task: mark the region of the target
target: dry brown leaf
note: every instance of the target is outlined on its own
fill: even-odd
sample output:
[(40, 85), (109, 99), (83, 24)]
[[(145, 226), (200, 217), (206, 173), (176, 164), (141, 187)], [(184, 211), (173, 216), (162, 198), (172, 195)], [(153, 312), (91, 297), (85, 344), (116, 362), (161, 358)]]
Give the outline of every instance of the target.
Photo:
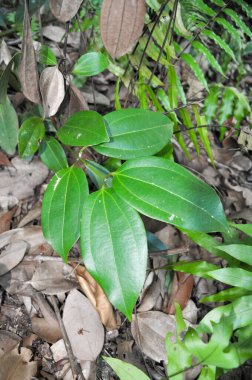
[(141, 351), (152, 359), (158, 362), (163, 361), (167, 362), (167, 354), (165, 346), (165, 338), (168, 332), (172, 332), (175, 337), (176, 331), (176, 325), (174, 317), (158, 311), (149, 311), (147, 312), (143, 312), (133, 316), (131, 327), (132, 334), (135, 340)]
[(0, 257), (0, 276), (4, 275), (18, 265), (22, 260), (26, 252), (27, 248), (27, 243), (24, 241), (20, 241), (13, 243), (9, 244), (1, 254)]
[(36, 58), (34, 49), (33, 44), (32, 35), (30, 25), (29, 15), (26, 2), (25, 3), (23, 29), (22, 53), (19, 70), (19, 78), (22, 86), (23, 94), (31, 101), (35, 103), (40, 103), (39, 81), (38, 74)]
[(0, 331), (0, 357), (1, 357), (7, 352), (11, 350), (15, 347), (16, 347), (19, 342), (21, 341), (21, 337), (18, 335), (9, 331), (1, 330)]
[(36, 375), (37, 371), (37, 362), (34, 361), (30, 362), (32, 356), (32, 352), (28, 349), (22, 347), (19, 354), (17, 345), (13, 350), (6, 352), (0, 359), (0, 379), (23, 380), (30, 380)]
[(56, 18), (61, 21), (64, 22), (70, 21), (77, 13), (82, 2), (82, 0), (49, 0), (49, 4), (51, 11)]
[(175, 272), (174, 278), (173, 279), (172, 290), (166, 311), (169, 314), (175, 314), (175, 303), (178, 303), (181, 307), (183, 309), (185, 308), (189, 299), (190, 298), (193, 287), (194, 282), (193, 277), (192, 275), (188, 275), (184, 273), (180, 272)]
[(42, 97), (43, 104), (45, 117), (50, 117), (56, 114), (63, 100), (65, 95), (64, 78), (62, 74), (56, 66), (52, 67), (48, 67), (43, 70), (40, 77), (40, 89)]
[(32, 287), (29, 282), (31, 279), (35, 269), (35, 262), (22, 262), (9, 272), (2, 276), (0, 276), (0, 285), (10, 294), (16, 294), (24, 296), (32, 296), (36, 291)]
[(136, 43), (142, 32), (144, 24), (145, 8), (145, 0), (104, 0), (102, 4), (100, 23), (101, 36), (106, 49), (113, 58), (117, 58), (122, 56), (130, 51)]
[(12, 210), (0, 213), (0, 234), (2, 233), (10, 230), (10, 226), (12, 218), (16, 211), (18, 207), (19, 206), (15, 206)]
[(28, 197), (34, 195), (34, 188), (44, 182), (49, 173), (48, 169), (43, 163), (36, 159), (34, 159), (29, 164), (27, 161), (19, 159), (20, 158), (16, 157), (11, 160), (12, 166), (4, 168), (4, 170), (0, 172), (0, 196), (8, 196), (12, 195), (19, 199), (23, 199)]
[(37, 220), (39, 220), (41, 215), (41, 207), (38, 207), (31, 209), (28, 213), (20, 222), (17, 227), (19, 228), (23, 227), (32, 221)]
[(42, 294), (37, 293), (32, 297), (38, 305), (43, 316), (43, 318), (33, 317), (32, 320), (32, 329), (34, 333), (47, 342), (54, 343), (59, 340), (62, 336), (59, 324), (53, 311), (46, 300)]
[(85, 360), (94, 361), (100, 353), (103, 347), (104, 339), (104, 330), (99, 315), (88, 299), (83, 294), (76, 290), (72, 290), (69, 294), (66, 300), (63, 315), (63, 322), (73, 350), (73, 354), (80, 360)]
[(73, 289), (77, 288), (78, 284), (75, 277), (72, 273), (73, 271), (71, 266), (66, 265), (62, 262), (55, 262), (43, 262), (37, 267), (30, 283), (36, 290), (45, 294), (50, 295), (54, 295), (67, 292)]
[(143, 312), (151, 310), (156, 304), (157, 299), (161, 292), (161, 285), (160, 280), (156, 275), (152, 283), (148, 288), (146, 291), (144, 296), (138, 308), (138, 312)]
[(7, 45), (5, 41), (3, 39), (0, 48), (0, 67), (3, 63), (5, 66), (5, 67), (7, 66), (11, 59), (11, 54)]
[(67, 104), (64, 111), (64, 118), (67, 118), (74, 113), (84, 110), (89, 110), (89, 108), (85, 98), (83, 94), (79, 89), (74, 86), (70, 85), (67, 94), (68, 99), (67, 100)]
[(9, 159), (6, 154), (5, 154), (2, 152), (0, 152), (0, 165), (3, 166), (10, 166), (11, 164)]
[(77, 278), (81, 287), (81, 288), (92, 304), (96, 309), (100, 316), (102, 322), (108, 331), (116, 329), (117, 325), (112, 306), (104, 292), (100, 286), (93, 278), (89, 273), (84, 266), (80, 266), (72, 265), (75, 267), (76, 271)]

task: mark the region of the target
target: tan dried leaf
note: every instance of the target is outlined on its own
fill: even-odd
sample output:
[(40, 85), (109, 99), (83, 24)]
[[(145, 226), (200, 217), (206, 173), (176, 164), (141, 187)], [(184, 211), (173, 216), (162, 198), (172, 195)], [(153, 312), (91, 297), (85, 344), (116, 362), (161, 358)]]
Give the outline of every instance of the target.
[(54, 67), (49, 67), (44, 69), (41, 74), (40, 81), (40, 89), (42, 97), (43, 104), (45, 117), (50, 117), (56, 114), (64, 98), (65, 94), (64, 79), (62, 74), (56, 66), (52, 66)]
[(72, 19), (77, 13), (82, 2), (82, 0), (49, 0), (49, 4), (51, 11), (55, 17), (59, 20), (63, 22), (66, 22)]
[(22, 338), (18, 335), (9, 331), (4, 330), (0, 330), (0, 357), (1, 357), (7, 352), (11, 350), (15, 347), (16, 347), (19, 342), (20, 344), (21, 339)]
[(168, 304), (166, 311), (169, 314), (175, 314), (175, 303), (177, 303), (181, 306), (182, 310), (185, 308), (189, 299), (190, 298), (193, 287), (194, 282), (193, 277), (192, 275), (188, 275), (184, 273), (180, 272), (176, 272), (173, 280), (172, 289)]
[(104, 0), (102, 4), (100, 23), (101, 36), (106, 49), (113, 58), (117, 58), (122, 56), (130, 51), (136, 43), (142, 32), (144, 24), (145, 6), (145, 0)]
[(39, 80), (37, 66), (36, 57), (33, 45), (32, 35), (30, 25), (29, 15), (27, 7), (25, 2), (24, 18), (23, 25), (23, 34), (22, 49), (21, 53), (22, 53), (19, 70), (19, 78), (22, 86), (23, 94), (31, 101), (35, 103), (40, 103)]
[(74, 86), (70, 85), (69, 88), (68, 92), (69, 100), (68, 98), (68, 103), (65, 110), (64, 116), (67, 118), (74, 113), (84, 110), (89, 110), (89, 108), (85, 98), (83, 94), (79, 89)]
[(84, 266), (79, 266), (73, 265), (76, 269), (76, 274), (81, 288), (92, 304), (96, 309), (100, 316), (102, 322), (108, 331), (113, 330), (117, 328), (116, 320), (114, 314), (112, 306), (104, 292), (97, 282), (93, 278), (89, 273)]
[(63, 322), (73, 350), (73, 354), (80, 360), (94, 361), (100, 353), (102, 349), (104, 341), (104, 329), (100, 320), (100, 318), (97, 312), (90, 302), (83, 294), (76, 290), (72, 290), (69, 294), (66, 300), (63, 315)]
[(11, 59), (11, 54), (7, 45), (5, 41), (3, 39), (0, 48), (0, 67), (3, 63), (6, 67), (7, 66)]
[(23, 380), (29, 380), (35, 376), (37, 372), (37, 362), (34, 361), (30, 362), (32, 356), (32, 352), (29, 349), (22, 347), (19, 354), (18, 347), (17, 345), (13, 350), (6, 352), (0, 359), (0, 379)]
[(0, 152), (0, 165), (3, 166), (10, 166), (11, 164), (9, 159), (7, 155), (2, 152)]
[(12, 218), (16, 211), (18, 207), (17, 206), (12, 209), (12, 210), (0, 213), (0, 234), (2, 233), (10, 230), (10, 226)]
[(27, 243), (23, 241), (17, 241), (19, 242), (12, 243), (7, 246), (5, 250), (1, 253), (0, 258), (0, 276), (1, 276), (8, 272), (18, 265), (20, 263), (24, 256), (26, 252), (27, 247)]

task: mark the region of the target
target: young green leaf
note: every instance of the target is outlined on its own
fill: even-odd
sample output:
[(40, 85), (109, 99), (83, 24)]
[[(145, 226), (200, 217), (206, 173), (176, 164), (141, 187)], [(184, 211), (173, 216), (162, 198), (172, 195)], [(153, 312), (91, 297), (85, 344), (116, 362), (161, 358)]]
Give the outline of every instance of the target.
[(147, 260), (147, 242), (145, 230), (140, 216), (134, 210), (118, 197), (112, 189), (105, 189), (103, 188), (86, 198), (83, 205), (83, 211), (81, 221), (81, 249), (84, 262), (88, 270), (103, 289), (106, 294), (113, 305), (119, 309), (127, 318), (131, 320), (133, 308), (141, 290), (145, 280)]
[(173, 128), (173, 124), (168, 117), (158, 112), (153, 112), (148, 110), (136, 109), (125, 109), (112, 112), (104, 116), (108, 131), (111, 141), (95, 147), (95, 150), (99, 153), (112, 157), (124, 159), (135, 158), (135, 157), (153, 155), (162, 149), (171, 139)]
[(239, 268), (222, 268), (224, 269), (219, 269), (214, 271), (208, 272), (209, 276), (217, 280), (232, 286), (236, 286), (252, 291), (252, 272)]
[(241, 297), (251, 294), (251, 291), (244, 289), (236, 287), (232, 287), (224, 290), (218, 293), (204, 297), (201, 299), (200, 300), (201, 303), (214, 302), (225, 302), (229, 301), (230, 302), (235, 300)]
[(69, 117), (65, 124), (58, 130), (57, 135), (60, 141), (66, 145), (75, 146), (85, 146), (94, 145), (109, 141), (109, 138), (106, 130), (104, 121), (101, 115), (94, 111), (81, 111), (75, 113)]
[(216, 231), (224, 231), (228, 228), (222, 205), (217, 195), (212, 188), (186, 170), (177, 164), (165, 159), (156, 157), (146, 157), (128, 161), (125, 163), (114, 173), (113, 186), (118, 195), (140, 212), (152, 218), (164, 221), (173, 225), (195, 231), (207, 232)]
[(15, 150), (18, 140), (18, 118), (14, 108), (11, 103), (8, 97), (6, 96), (5, 100), (0, 103), (0, 147), (8, 154), (14, 154)]
[(67, 159), (64, 150), (57, 140), (54, 137), (48, 136), (42, 141), (42, 143), (39, 150), (40, 157), (43, 163), (51, 170), (55, 172), (56, 172), (67, 167), (68, 167)]
[(43, 139), (45, 132), (45, 127), (42, 119), (38, 117), (32, 117), (25, 120), (21, 126), (19, 130), (18, 138), (18, 142), (19, 154), (21, 158), (23, 158), (31, 156), (38, 150), (40, 141)]
[(42, 227), (44, 235), (55, 251), (67, 262), (68, 253), (79, 237), (80, 233), (80, 219), (83, 203), (88, 194), (88, 184), (84, 172), (79, 168), (72, 166), (72, 167), (63, 169), (56, 173), (50, 182), (45, 192), (43, 200), (41, 216), (42, 220)]
[(45, 65), (48, 66), (56, 66), (57, 64), (57, 60), (53, 52), (48, 46), (44, 45), (42, 45), (39, 51), (40, 63)]
[(112, 368), (117, 375), (121, 380), (150, 380), (148, 376), (146, 376), (143, 372), (133, 365), (118, 359), (103, 357), (103, 358)]
[(81, 56), (76, 63), (73, 68), (72, 73), (79, 76), (93, 76), (98, 74), (102, 72), (108, 67), (109, 63), (108, 59), (107, 58), (104, 54), (95, 52), (90, 52), (92, 53), (87, 53)]
[(206, 89), (208, 92), (208, 85), (204, 75), (200, 67), (193, 57), (189, 54), (187, 53), (183, 53), (181, 56), (181, 57), (184, 61), (192, 70), (195, 75), (198, 79), (203, 85)]

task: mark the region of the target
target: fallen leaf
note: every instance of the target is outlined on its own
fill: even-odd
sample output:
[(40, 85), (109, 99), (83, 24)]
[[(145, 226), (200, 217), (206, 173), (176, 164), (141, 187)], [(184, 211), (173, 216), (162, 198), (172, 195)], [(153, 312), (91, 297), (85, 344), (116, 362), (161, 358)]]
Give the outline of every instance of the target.
[(11, 350), (15, 347), (16, 347), (19, 342), (21, 341), (21, 337), (18, 335), (9, 331), (1, 330), (0, 331), (0, 358), (7, 352)]
[(9, 159), (6, 154), (5, 154), (2, 152), (0, 152), (0, 165), (3, 166), (10, 166), (11, 164)]
[(165, 345), (165, 338), (168, 332), (172, 332), (175, 336), (176, 332), (176, 328), (175, 317), (166, 314), (158, 311), (149, 311), (147, 312), (143, 312), (133, 316), (131, 327), (132, 334), (138, 346), (143, 353), (148, 356), (152, 359), (158, 362), (163, 361), (167, 362), (167, 355)]
[(113, 58), (117, 58), (122, 56), (130, 51), (136, 43), (142, 32), (144, 24), (145, 8), (145, 0), (104, 0), (102, 4), (100, 20), (100, 30), (103, 43), (106, 49)]
[(138, 312), (143, 312), (151, 310), (156, 304), (157, 299), (160, 294), (161, 290), (161, 285), (160, 280), (159, 278), (155, 276), (152, 283), (148, 288), (143, 298), (139, 307), (138, 308)]
[(4, 275), (0, 276), (0, 285), (10, 294), (16, 294), (24, 296), (32, 296), (36, 291), (30, 284), (29, 282), (31, 279), (35, 269), (35, 262), (22, 262), (14, 268), (9, 272), (5, 273)]
[(95, 361), (103, 348), (104, 338), (104, 330), (98, 314), (95, 309), (87, 298), (77, 290), (72, 290), (69, 294), (66, 300), (63, 315), (63, 322), (73, 350), (73, 354), (80, 360), (84, 360)]
[(2, 233), (10, 230), (10, 227), (12, 218), (16, 211), (18, 207), (17, 206), (12, 209), (12, 210), (5, 212), (1, 212), (0, 215), (0, 234)]
[(21, 58), (19, 70), (19, 78), (22, 86), (23, 94), (31, 101), (35, 103), (40, 103), (39, 82), (37, 66), (36, 58), (34, 49), (33, 45), (32, 34), (30, 24), (29, 15), (27, 7), (27, 3), (25, 2), (24, 16), (23, 27), (23, 38), (22, 45)]
[(25, 348), (21, 348), (19, 353), (17, 345), (13, 350), (6, 352), (0, 359), (0, 378), (2, 379), (21, 380), (19, 379), (25, 380), (29, 380), (36, 375), (37, 371), (37, 362), (33, 361), (31, 362), (32, 353), (29, 349)]
[(71, 20), (76, 14), (77, 13), (82, 2), (82, 0), (70, 0), (72, 1), (66, 0), (49, 0), (49, 4), (51, 11), (56, 18), (62, 22), (66, 22)]
[(170, 294), (168, 305), (166, 311), (169, 314), (175, 314), (176, 310), (175, 309), (175, 303), (177, 303), (181, 306), (182, 310), (185, 308), (189, 299), (190, 298), (194, 283), (193, 276), (180, 272), (175, 272), (173, 280), (171, 295)]
[(3, 38), (0, 48), (0, 67), (3, 63), (6, 67), (7, 66), (11, 59), (11, 54), (8, 47), (6, 43)]
[(0, 172), (0, 196), (8, 196), (12, 195), (19, 199), (23, 199), (28, 197), (34, 195), (34, 188), (44, 182), (49, 173), (48, 168), (42, 163), (39, 160), (35, 159), (29, 163), (28, 161), (22, 160), (16, 157), (11, 160), (12, 166), (4, 168), (4, 170)]
[(42, 97), (43, 104), (45, 117), (49, 117), (55, 115), (59, 108), (63, 100), (65, 95), (64, 78), (62, 74), (56, 66), (52, 67), (48, 67), (43, 70), (40, 77), (40, 89)]
[[(65, 29), (59, 26), (52, 25), (48, 25), (42, 28), (42, 32), (43, 36), (52, 41), (58, 43), (62, 43), (64, 39), (65, 33)], [(79, 48), (80, 42), (80, 32), (70, 32), (68, 35), (67, 44), (77, 49)], [(58, 50), (52, 48), (53, 51), (55, 55), (60, 57), (61, 56), (57, 54)]]
[(66, 119), (71, 115), (77, 112), (84, 110), (89, 110), (89, 108), (85, 98), (83, 94), (79, 89), (74, 86), (70, 85), (67, 92), (67, 103), (64, 109), (64, 118)]
[(41, 215), (41, 207), (38, 207), (31, 209), (28, 213), (19, 223), (17, 227), (19, 228), (23, 227), (32, 221), (37, 220), (39, 220)]
[(76, 276), (83, 291), (89, 300), (96, 309), (100, 316), (101, 321), (108, 331), (113, 330), (117, 328), (117, 324), (115, 318), (112, 306), (104, 292), (97, 282), (93, 278), (89, 273), (84, 266), (73, 265), (76, 272)]
[(27, 247), (27, 243), (23, 241), (19, 241), (14, 243), (9, 244), (1, 254), (0, 257), (0, 276), (1, 276), (13, 269), (15, 267), (20, 263), (24, 256), (26, 252)]
[(50, 262), (42, 262), (36, 269), (30, 283), (36, 290), (45, 294), (50, 295), (56, 295), (54, 294), (64, 293), (76, 288), (78, 284), (76, 280), (74, 275), (72, 274), (73, 270), (70, 266), (67, 265), (62, 262)]
[(38, 294), (33, 295), (33, 298), (38, 305), (43, 316), (43, 318), (33, 317), (32, 320), (32, 329), (34, 333), (47, 342), (54, 343), (59, 340), (62, 336), (60, 328), (58, 322), (54, 313), (50, 306), (42, 294), (36, 293)]

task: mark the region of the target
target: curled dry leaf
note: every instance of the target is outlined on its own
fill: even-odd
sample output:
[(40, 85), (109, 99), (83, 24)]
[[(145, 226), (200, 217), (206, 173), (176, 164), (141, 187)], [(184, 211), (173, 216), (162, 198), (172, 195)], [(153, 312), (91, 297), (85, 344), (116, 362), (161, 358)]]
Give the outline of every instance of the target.
[(65, 94), (64, 79), (62, 74), (56, 66), (48, 67), (43, 70), (40, 77), (40, 89), (42, 97), (43, 104), (45, 117), (50, 117), (56, 114), (64, 98)]
[(76, 272), (76, 276), (83, 291), (89, 300), (96, 309), (100, 316), (102, 322), (108, 331), (116, 329), (117, 326), (112, 306), (104, 292), (97, 282), (93, 278), (89, 273), (84, 266), (80, 266), (74, 265)]
[(31, 30), (28, 9), (25, 1), (24, 17), (23, 26), (23, 34), (22, 49), (21, 53), (22, 53), (19, 70), (19, 78), (22, 86), (23, 94), (31, 101), (35, 103), (40, 103), (39, 82), (37, 66), (36, 57), (33, 45), (32, 35)]
[(22, 347), (19, 353), (18, 346), (17, 345), (13, 350), (6, 352), (0, 359), (0, 379), (23, 380), (29, 380), (35, 376), (37, 372), (37, 362), (33, 361), (31, 362), (32, 353), (29, 349)]
[(87, 298), (77, 290), (72, 290), (69, 294), (66, 300), (63, 315), (63, 322), (72, 347), (73, 353), (79, 360), (85, 360), (94, 361), (100, 353), (102, 349), (104, 341), (104, 330), (98, 313)]
[(113, 58), (117, 58), (122, 56), (130, 51), (137, 41), (141, 34), (144, 26), (145, 4), (145, 0), (104, 0), (102, 4), (100, 23), (101, 36), (106, 49)]
[(175, 317), (166, 314), (158, 311), (150, 311), (146, 312), (143, 312), (133, 316), (131, 327), (132, 334), (135, 340), (141, 351), (152, 359), (158, 362), (163, 361), (167, 362), (167, 355), (165, 345), (165, 338), (168, 332), (172, 332), (175, 336), (176, 332), (176, 328)]
[(49, 0), (49, 4), (51, 11), (55, 17), (59, 20), (63, 22), (66, 22), (72, 19), (76, 14), (82, 2), (82, 0)]
[(189, 299), (190, 298), (194, 283), (193, 276), (180, 272), (175, 272), (174, 278), (173, 279), (172, 290), (166, 311), (169, 314), (175, 314), (175, 303), (178, 303), (181, 307), (183, 309), (185, 308)]
[(27, 243), (24, 241), (20, 241), (13, 243), (9, 244), (1, 254), (0, 257), (0, 276), (1, 276), (13, 269), (15, 267), (20, 263), (24, 256), (27, 248)]

